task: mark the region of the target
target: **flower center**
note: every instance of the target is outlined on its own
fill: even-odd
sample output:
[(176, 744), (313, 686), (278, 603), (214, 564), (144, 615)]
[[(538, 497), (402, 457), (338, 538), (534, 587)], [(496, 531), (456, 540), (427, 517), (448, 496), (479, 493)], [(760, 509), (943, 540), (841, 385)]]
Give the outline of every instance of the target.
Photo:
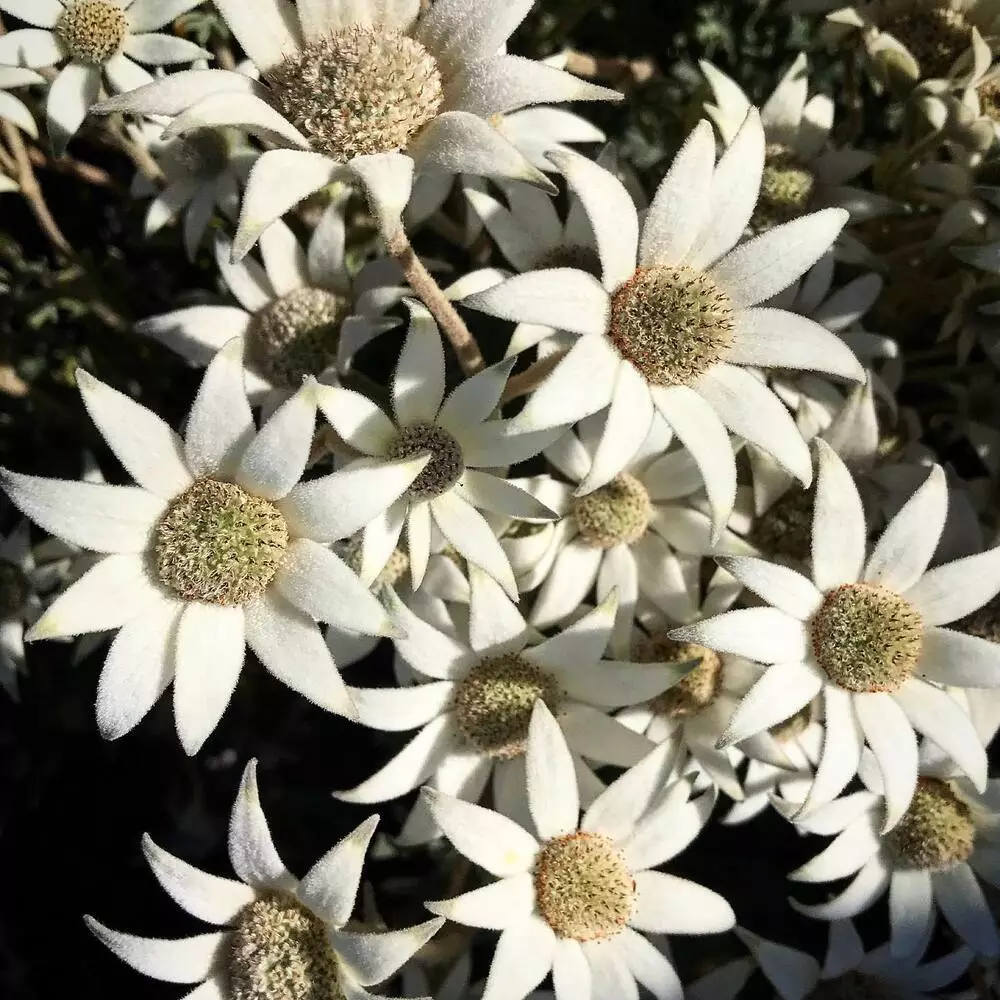
[(465, 468), (462, 450), (456, 439), (440, 426), (426, 422), (416, 422), (402, 429), (390, 445), (386, 457), (391, 460), (403, 460), (429, 451), (431, 459), (411, 485), (408, 492), (411, 499), (418, 501), (429, 500), (446, 492), (459, 480)]
[(945, 781), (936, 778), (920, 777), (910, 806), (896, 827), (884, 837), (898, 864), (905, 868), (936, 871), (947, 869), (968, 859), (974, 849), (975, 829), (970, 810), (955, 794)]
[(775, 502), (766, 512), (755, 519), (748, 536), (752, 544), (770, 557), (802, 565), (808, 563), (811, 557), (811, 545), (814, 498), (814, 491), (794, 485)]
[(0, 559), (0, 619), (16, 615), (24, 606), (30, 593), (30, 584), (24, 572), (16, 565), (6, 560)]
[(652, 506), (647, 490), (639, 480), (624, 472), (607, 484), (586, 495), (574, 498), (572, 505), (572, 513), (576, 520), (582, 540), (591, 547), (608, 549), (620, 544), (630, 545), (643, 536), (647, 529), (652, 512)]
[(105, 63), (119, 52), (125, 40), (129, 27), (126, 15), (122, 8), (109, 0), (75, 0), (60, 17), (55, 30), (65, 43), (73, 59), (86, 63), (98, 65)]
[(304, 375), (320, 373), (336, 360), (340, 326), (350, 309), (344, 299), (325, 289), (306, 287), (294, 290), (270, 303), (253, 316), (248, 333), (248, 358), (261, 374), (277, 385), (297, 390)]
[(251, 495), (235, 484), (204, 478), (196, 481), (172, 502), (155, 529), (154, 560), (161, 581), (186, 600), (226, 606), (242, 605), (258, 597), (271, 581), (283, 560), (289, 539), (287, 524), (283, 516), (272, 503)]
[(906, 4), (900, 4), (897, 11), (881, 21), (880, 26), (902, 43), (917, 61), (922, 79), (945, 76), (955, 61), (971, 43), (971, 28), (961, 10), (957, 9), (947, 0), (916, 0)]
[(633, 647), (633, 661), (643, 663), (660, 663), (674, 665), (700, 659), (699, 664), (679, 682), (649, 702), (650, 708), (658, 714), (670, 718), (682, 719), (696, 715), (713, 703), (721, 690), (723, 664), (719, 654), (699, 644), (682, 642), (671, 639), (665, 634), (661, 633), (638, 640)]
[(230, 147), (225, 130), (207, 127), (193, 130), (175, 142), (170, 144), (164, 154), (165, 165), (170, 171), (203, 180), (215, 179), (228, 168)]
[(631, 914), (635, 898), (635, 882), (623, 855), (609, 838), (599, 834), (579, 832), (549, 841), (538, 856), (534, 870), (536, 899), (539, 912), (559, 937), (583, 941), (605, 938), (618, 934), (626, 925)]
[(803, 165), (792, 150), (780, 144), (771, 144), (767, 148), (759, 198), (750, 225), (752, 230), (759, 232), (801, 216), (807, 209), (815, 187), (815, 178), (812, 172)]
[(803, 733), (808, 727), (812, 719), (813, 707), (810, 703), (782, 722), (770, 727), (769, 733), (779, 744), (789, 742)]
[(275, 893), (256, 900), (244, 909), (231, 933), (228, 952), (228, 977), (232, 1000), (344, 1000), (344, 993), (341, 987), (336, 954), (327, 942), (326, 927), (323, 922), (291, 897)]
[(493, 758), (509, 759), (524, 753), (532, 710), (537, 700), (541, 699), (554, 712), (558, 710), (563, 694), (551, 675), (516, 655), (508, 654), (484, 659), (470, 671), (459, 684), (455, 695), (454, 708), (459, 728), (469, 743), (477, 750)]
[(619, 352), (653, 385), (688, 385), (722, 359), (732, 344), (734, 327), (733, 310), (729, 297), (705, 274), (688, 267), (663, 265), (638, 270), (613, 296), (608, 336)]
[(914, 607), (898, 594), (881, 587), (863, 583), (844, 584), (828, 593), (810, 623), (811, 640), (816, 659), (835, 684), (851, 692), (875, 692), (896, 691), (909, 678), (921, 652), (923, 635), (922, 619)]
[(343, 163), (359, 155), (379, 154), (404, 149), (413, 135), (436, 116), (443, 101), (442, 77), (435, 59), (420, 43), (396, 30), (375, 29), (355, 24), (308, 44), (266, 74), (279, 110), (311, 141), (313, 148)]
[(594, 248), (587, 246), (574, 244), (559, 246), (545, 252), (538, 258), (534, 265), (534, 269), (573, 268), (584, 271), (597, 277), (601, 275), (601, 266), (599, 256)]
[(869, 975), (852, 971), (835, 978), (818, 983), (815, 989), (808, 994), (807, 1000), (899, 1000), (899, 993), (897, 989)]

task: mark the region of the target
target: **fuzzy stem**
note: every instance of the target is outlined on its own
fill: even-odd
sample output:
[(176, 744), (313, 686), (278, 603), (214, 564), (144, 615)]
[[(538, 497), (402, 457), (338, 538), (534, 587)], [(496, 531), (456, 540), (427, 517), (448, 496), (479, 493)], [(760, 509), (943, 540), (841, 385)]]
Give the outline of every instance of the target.
[(554, 353), (537, 361), (527, 369), (509, 379), (501, 399), (502, 404), (526, 396), (539, 386), (553, 371), (565, 357), (568, 351), (563, 350)]

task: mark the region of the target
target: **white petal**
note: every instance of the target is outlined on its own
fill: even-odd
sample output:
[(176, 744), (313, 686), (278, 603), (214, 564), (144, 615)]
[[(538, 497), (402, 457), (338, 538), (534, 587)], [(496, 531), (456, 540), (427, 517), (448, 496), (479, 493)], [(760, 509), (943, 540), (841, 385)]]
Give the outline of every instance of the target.
[[(20, 99), (5, 91), (0, 90), (0, 117), (16, 125), (34, 139), (38, 139), (38, 128), (32, 113)], [(30, 70), (24, 70), (25, 73), (34, 73)], [(13, 183), (7, 177), (8, 183)]]
[(696, 622), (672, 631), (669, 636), (682, 641), (698, 643), (716, 651), (732, 653), (763, 663), (778, 663), (791, 664), (802, 661), (807, 654), (809, 643), (807, 631), (802, 622), (775, 608), (747, 608), (728, 612), (702, 622)]
[(366, 986), (370, 986), (381, 983), (395, 974), (403, 964), (407, 962), (434, 936), (445, 922), (441, 917), (410, 927), (382, 932), (353, 932), (346, 930), (332, 931), (329, 936), (330, 945), (340, 960), (344, 963), (346, 973), (354, 980)]
[(364, 529), (362, 535), (361, 564), (358, 572), (362, 583), (368, 586), (374, 585), (395, 551), (405, 522), (408, 504), (405, 499), (401, 499), (373, 519)]
[(305, 251), (290, 228), (279, 220), (262, 233), (260, 241), (260, 250), (268, 280), (278, 297), (283, 296), (311, 284)]
[(876, 855), (866, 864), (843, 892), (828, 902), (807, 906), (792, 899), (788, 900), (795, 910), (814, 918), (832, 921), (855, 916), (868, 908), (882, 895), (889, 882), (890, 873), (880, 856)]
[(914, 672), (919, 677), (949, 686), (983, 688), (1000, 687), (1000, 647), (995, 642), (943, 628), (929, 628), (924, 631), (920, 660)]
[(175, 902), (191, 915), (208, 923), (222, 925), (230, 923), (244, 907), (254, 901), (256, 895), (252, 888), (241, 882), (209, 874), (175, 857), (160, 847), (146, 833), (142, 840), (142, 849), (145, 857), (159, 883)]
[(776, 608), (800, 620), (808, 620), (818, 609), (824, 597), (811, 581), (792, 569), (757, 558), (756, 557), (718, 557), (718, 563), (748, 589)]
[(246, 332), (250, 318), (242, 308), (228, 306), (192, 306), (145, 319), (135, 325), (135, 332), (153, 337), (193, 364), (204, 367), (208, 365), (218, 350), (235, 337), (242, 337)]
[(531, 0), (513, 0), (501, 9), (490, 3), (470, 3), (466, 0), (443, 0), (422, 15), (414, 36), (431, 51), (449, 75), (462, 65), (487, 58), (501, 48), (527, 14), (532, 5)]
[(430, 314), (423, 306), (411, 303), (409, 307), (410, 315), (410, 326), (392, 381), (393, 405), (398, 425), (404, 427), (417, 422), (433, 422), (440, 408), (444, 394), (445, 380), (445, 364), (442, 340), (436, 324)]
[(534, 520), (556, 520), (557, 514), (526, 490), (507, 480), (475, 469), (466, 469), (456, 487), (456, 491), (474, 507), (506, 517)]
[(715, 163), (715, 141), (710, 124), (703, 118), (684, 142), (659, 186), (644, 222), (640, 252), (640, 262), (643, 267), (658, 265), (677, 265), (682, 263), (702, 232), (709, 215), (713, 170)]
[(500, 930), (526, 922), (533, 909), (535, 899), (534, 882), (531, 874), (526, 872), (508, 877), (448, 900), (428, 901), (424, 904), (429, 911), (466, 926)]
[(812, 993), (820, 977), (820, 967), (815, 958), (795, 949), (769, 941), (737, 928), (735, 932), (746, 947), (750, 950), (763, 973), (774, 986), (783, 1000), (801, 1000)]
[(150, 31), (164, 26), (197, 5), (193, 0), (136, 0), (127, 5), (128, 11), (127, 17), (130, 29), (134, 32)]
[(882, 693), (854, 695), (855, 711), (866, 740), (874, 755), (883, 779), (885, 800), (884, 832), (891, 830), (899, 821), (910, 805), (916, 788), (918, 759), (916, 737), (907, 717), (889, 695)]
[(589, 706), (579, 703), (570, 703), (560, 712), (560, 724), (569, 746), (576, 753), (596, 762), (612, 764), (619, 767), (630, 767), (636, 764), (654, 747), (650, 740), (626, 727), (615, 719)]
[(46, 103), (47, 130), (54, 151), (61, 156), (69, 142), (79, 129), (91, 106), (97, 99), (101, 85), (101, 72), (96, 66), (71, 61), (59, 71), (58, 75), (51, 85)]
[(958, 620), (986, 604), (1000, 589), (1000, 546), (974, 555), (932, 568), (904, 593), (905, 598), (914, 605), (927, 625), (941, 625)]
[(317, 389), (319, 406), (324, 415), (340, 436), (352, 446), (364, 454), (379, 456), (385, 454), (397, 432), (396, 427), (376, 404), (361, 394), (339, 386), (318, 385)]
[(188, 603), (180, 619), (176, 640), (176, 671), (174, 681), (174, 707), (176, 727), (182, 745), (189, 756), (196, 754), (219, 722), (228, 705), (242, 669), (245, 653), (244, 615), (242, 608)]
[(46, 68), (55, 65), (67, 55), (65, 45), (53, 31), (41, 29), (29, 28), (12, 31), (0, 38), (0, 62), (6, 66), (16, 66), (34, 69)]
[(691, 784), (686, 780), (679, 780), (660, 794), (657, 805), (640, 819), (631, 834), (617, 844), (630, 871), (638, 871), (652, 868), (675, 856), (689, 844), (706, 823), (714, 801), (714, 794), (701, 795), (698, 805), (687, 802)]
[(863, 507), (851, 474), (839, 456), (821, 439), (817, 439), (818, 469), (812, 532), (812, 575), (817, 587), (824, 592), (846, 583), (852, 583), (860, 579), (865, 556), (867, 535)]
[(830, 801), (840, 794), (857, 772), (863, 744), (862, 734), (854, 711), (852, 695), (831, 685), (824, 687), (823, 698), (825, 725), (822, 751), (811, 788), (799, 815), (803, 816), (812, 810)]
[(457, 385), (448, 396), (441, 409), (437, 421), (440, 426), (454, 433), (486, 420), (498, 405), (508, 377), (516, 359), (509, 358), (487, 368)]
[(685, 993), (677, 974), (671, 962), (649, 940), (626, 926), (615, 939), (615, 947), (623, 958), (630, 972), (637, 982), (651, 992), (657, 1000), (683, 1000)]
[(639, 762), (621, 775), (601, 793), (587, 809), (580, 826), (582, 830), (601, 834), (617, 842), (623, 841), (632, 834), (634, 827), (667, 782), (669, 770), (673, 763), (671, 749), (666, 743), (662, 743), (648, 752)]
[[(150, 72), (122, 53), (118, 53), (110, 58), (103, 66), (104, 75), (109, 85), (110, 89), (126, 96), (137, 89), (151, 84), (154, 79)], [(96, 106), (92, 105), (89, 110), (94, 114)]]
[(356, 718), (356, 712), (341, 676), (314, 620), (297, 609), (272, 589), (251, 605), (246, 605), (246, 641), (268, 671), (289, 687), (323, 709), (348, 718)]
[(552, 963), (553, 991), (557, 997), (571, 997), (575, 1000), (592, 1000), (591, 988), (592, 980), (590, 968), (580, 943), (570, 938), (559, 938), (556, 942)]
[(779, 662), (769, 667), (743, 698), (719, 739), (718, 746), (727, 747), (790, 718), (807, 705), (819, 694), (824, 685), (824, 677), (819, 670), (801, 662)]
[(432, 682), (400, 688), (347, 688), (358, 709), (360, 724), (385, 731), (406, 731), (422, 726), (442, 714), (449, 708), (454, 697), (455, 685), (449, 682)]
[(266, 96), (268, 89), (249, 76), (233, 71), (196, 69), (177, 72), (148, 84), (137, 90), (133, 89), (102, 101), (92, 109), (93, 113), (103, 115), (115, 112), (126, 112), (139, 115), (161, 114), (172, 117), (181, 114), (189, 107), (210, 94), (223, 91), (232, 90)]
[(621, 181), (612, 173), (581, 154), (571, 151), (554, 151), (547, 156), (563, 173), (570, 188), (584, 208), (594, 233), (602, 272), (604, 288), (611, 293), (632, 277), (636, 268), (639, 235), (637, 218), (634, 203)]
[(466, 666), (474, 659), (471, 650), (429, 624), (415, 614), (390, 590), (386, 596), (389, 609), (405, 634), (395, 640), (397, 650), (404, 660), (417, 671), (427, 676), (443, 679), (451, 679), (462, 675)]
[(852, 875), (860, 870), (880, 849), (881, 841), (876, 825), (869, 815), (864, 815), (845, 828), (822, 852), (787, 876), (793, 881), (809, 883), (829, 882)]
[(558, 554), (533, 604), (530, 619), (531, 623), (540, 628), (548, 628), (565, 618), (578, 608), (595, 582), (603, 556), (603, 551), (573, 540), (568, 543)]
[(63, 14), (65, 9), (59, 0), (4, 0), (4, 11), (9, 14), (32, 25), (42, 28), (54, 28)]
[(298, 51), (298, 44), (291, 31), (296, 20), (286, 0), (218, 0), (217, 7), (242, 48), (258, 69), (264, 72)]
[(277, 296), (264, 268), (254, 259), (248, 258), (237, 262), (233, 261), (233, 246), (229, 236), (221, 233), (216, 235), (214, 247), (214, 256), (221, 275), (226, 286), (244, 309), (251, 313), (255, 313), (267, 308)]
[(842, 209), (830, 207), (775, 227), (735, 248), (712, 268), (710, 275), (727, 293), (735, 306), (752, 306), (769, 298), (789, 285), (817, 261), (833, 244), (848, 218), (848, 213)]
[(174, 672), (174, 643), (182, 605), (163, 602), (125, 623), (112, 643), (100, 675), (97, 692), (96, 709), (98, 727), (104, 739), (118, 739), (133, 729), (149, 711), (170, 682)]
[(269, 103), (255, 94), (234, 90), (226, 90), (204, 97), (172, 121), (164, 131), (164, 138), (170, 138), (209, 128), (238, 128), (268, 143), (307, 150), (309, 145), (308, 139)]
[(538, 834), (544, 840), (565, 836), (577, 829), (580, 809), (580, 800), (572, 757), (560, 727), (543, 701), (537, 700), (532, 711), (526, 753), (527, 791), (530, 811)]
[(607, 646), (614, 623), (618, 603), (616, 595), (612, 594), (597, 607), (556, 635), (523, 651), (524, 658), (541, 667), (558, 672), (571, 671), (575, 666), (596, 664), (601, 658)]
[(948, 870), (934, 873), (932, 879), (935, 898), (946, 920), (965, 942), (982, 955), (992, 957), (1000, 953), (1000, 941), (992, 914), (974, 875), (967, 864), (960, 864)]
[(256, 773), (257, 762), (252, 758), (245, 767), (231, 813), (228, 838), (228, 853), (234, 872), (247, 884), (257, 889), (291, 890), (296, 884), (296, 880), (288, 871), (278, 855), (261, 805)]
[(504, 930), (498, 942), (483, 994), (483, 1000), (519, 1000), (539, 985), (552, 969), (556, 946), (556, 936), (548, 924), (539, 916), (533, 915), (526, 920)]
[(348, 834), (320, 859), (316, 862), (299, 883), (297, 893), (298, 899), (322, 920), (335, 928), (340, 928), (348, 921), (354, 908), (361, 879), (365, 855), (378, 822), (378, 815), (373, 815)]
[(864, 581), (904, 593), (918, 581), (932, 558), (947, 516), (948, 494), (944, 473), (940, 466), (935, 465), (921, 486), (889, 523), (872, 551), (864, 570)]
[(617, 661), (602, 661), (593, 665), (579, 664), (559, 672), (559, 681), (569, 698), (602, 708), (621, 708), (639, 704), (657, 696), (683, 679), (691, 669), (691, 664), (679, 665), (636, 663)]
[(487, 574), (474, 565), (469, 568), (469, 579), (471, 587), (469, 634), (471, 646), (477, 653), (495, 655), (508, 651), (519, 652), (527, 640), (529, 629), (521, 614), (495, 581)]
[(670, 934), (695, 934), (720, 933), (732, 928), (735, 923), (735, 916), (729, 904), (718, 894), (693, 882), (657, 871), (635, 872), (636, 899), (629, 925), (638, 930)]
[(534, 864), (539, 848), (539, 842), (518, 824), (495, 811), (425, 788), (423, 792), (433, 816), (445, 835), (459, 853), (490, 873), (501, 878), (528, 872)]
[(191, 62), (204, 58), (211, 58), (211, 53), (187, 39), (161, 33), (149, 32), (136, 32), (134, 28), (126, 38), (123, 48), (125, 54), (141, 63), (155, 66)]
[(889, 900), (892, 951), (902, 957), (919, 952), (931, 931), (934, 913), (932, 878), (930, 871), (898, 869), (893, 872), (890, 885)]
[(623, 955), (618, 948), (617, 939), (606, 941), (597, 940), (585, 942), (583, 947), (591, 969), (592, 997), (613, 997), (617, 1000), (638, 1000), (639, 996), (638, 988)]
[(84, 920), (89, 930), (119, 958), (136, 971), (160, 981), (175, 983), (197, 983), (209, 976), (222, 959), (228, 933), (212, 933), (176, 940), (144, 938), (112, 930), (91, 917), (85, 915)]

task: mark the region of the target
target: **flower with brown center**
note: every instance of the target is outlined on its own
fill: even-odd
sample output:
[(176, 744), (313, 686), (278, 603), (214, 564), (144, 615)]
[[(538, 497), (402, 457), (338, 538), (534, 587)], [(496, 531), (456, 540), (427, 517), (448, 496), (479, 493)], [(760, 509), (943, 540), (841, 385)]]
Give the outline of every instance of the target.
[(971, 856), (975, 842), (975, 827), (969, 807), (958, 798), (948, 783), (938, 778), (920, 777), (911, 804), (897, 826), (886, 835), (886, 842), (898, 865), (911, 869), (934, 871), (942, 871), (967, 860)]
[(73, 0), (57, 23), (56, 31), (63, 40), (73, 58), (88, 64), (103, 65), (120, 51), (128, 34), (129, 26), (125, 11), (111, 0)]
[(411, 485), (408, 493), (412, 499), (418, 501), (432, 499), (448, 491), (461, 477), (465, 469), (462, 449), (455, 437), (441, 426), (427, 422), (416, 422), (401, 429), (385, 454), (388, 460), (398, 460), (414, 457), (424, 452), (430, 452), (432, 458)]
[(635, 477), (626, 473), (621, 473), (611, 482), (587, 494), (575, 498), (572, 502), (572, 513), (584, 543), (595, 548), (608, 549), (621, 544), (629, 545), (639, 540), (646, 532), (652, 512), (652, 504), (646, 487)]
[(649, 707), (659, 715), (677, 719), (687, 718), (697, 714), (712, 704), (721, 690), (723, 665), (721, 656), (716, 652), (696, 643), (678, 642), (661, 633), (640, 640), (633, 646), (633, 659), (637, 662), (679, 664), (695, 661), (699, 664), (679, 682), (649, 703)]

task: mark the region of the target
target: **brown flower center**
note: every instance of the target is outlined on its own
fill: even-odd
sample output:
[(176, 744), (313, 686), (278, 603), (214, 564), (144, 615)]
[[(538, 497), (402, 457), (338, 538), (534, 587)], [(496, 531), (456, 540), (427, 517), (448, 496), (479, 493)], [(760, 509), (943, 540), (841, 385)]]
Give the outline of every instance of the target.
[(126, 15), (122, 8), (109, 0), (75, 0), (59, 18), (55, 30), (65, 43), (73, 59), (93, 65), (102, 65), (119, 52), (128, 33), (129, 27)]
[(886, 836), (886, 842), (900, 865), (905, 868), (936, 871), (943, 870), (968, 859), (974, 849), (975, 829), (970, 809), (955, 794), (945, 781), (935, 778), (921, 777), (910, 806), (898, 824)]
[(429, 500), (446, 492), (459, 480), (465, 470), (464, 459), (461, 447), (453, 435), (438, 425), (425, 422), (416, 422), (402, 429), (387, 450), (386, 457), (391, 460), (404, 460), (429, 451), (431, 457), (428, 463), (412, 483), (407, 493), (415, 501)]
[(670, 718), (682, 719), (696, 715), (713, 703), (721, 690), (723, 666), (722, 659), (718, 653), (699, 644), (682, 642), (671, 639), (663, 632), (638, 640), (633, 647), (632, 657), (635, 662), (675, 665), (696, 660), (701, 661), (695, 668), (676, 684), (649, 702), (649, 707), (658, 714)]

